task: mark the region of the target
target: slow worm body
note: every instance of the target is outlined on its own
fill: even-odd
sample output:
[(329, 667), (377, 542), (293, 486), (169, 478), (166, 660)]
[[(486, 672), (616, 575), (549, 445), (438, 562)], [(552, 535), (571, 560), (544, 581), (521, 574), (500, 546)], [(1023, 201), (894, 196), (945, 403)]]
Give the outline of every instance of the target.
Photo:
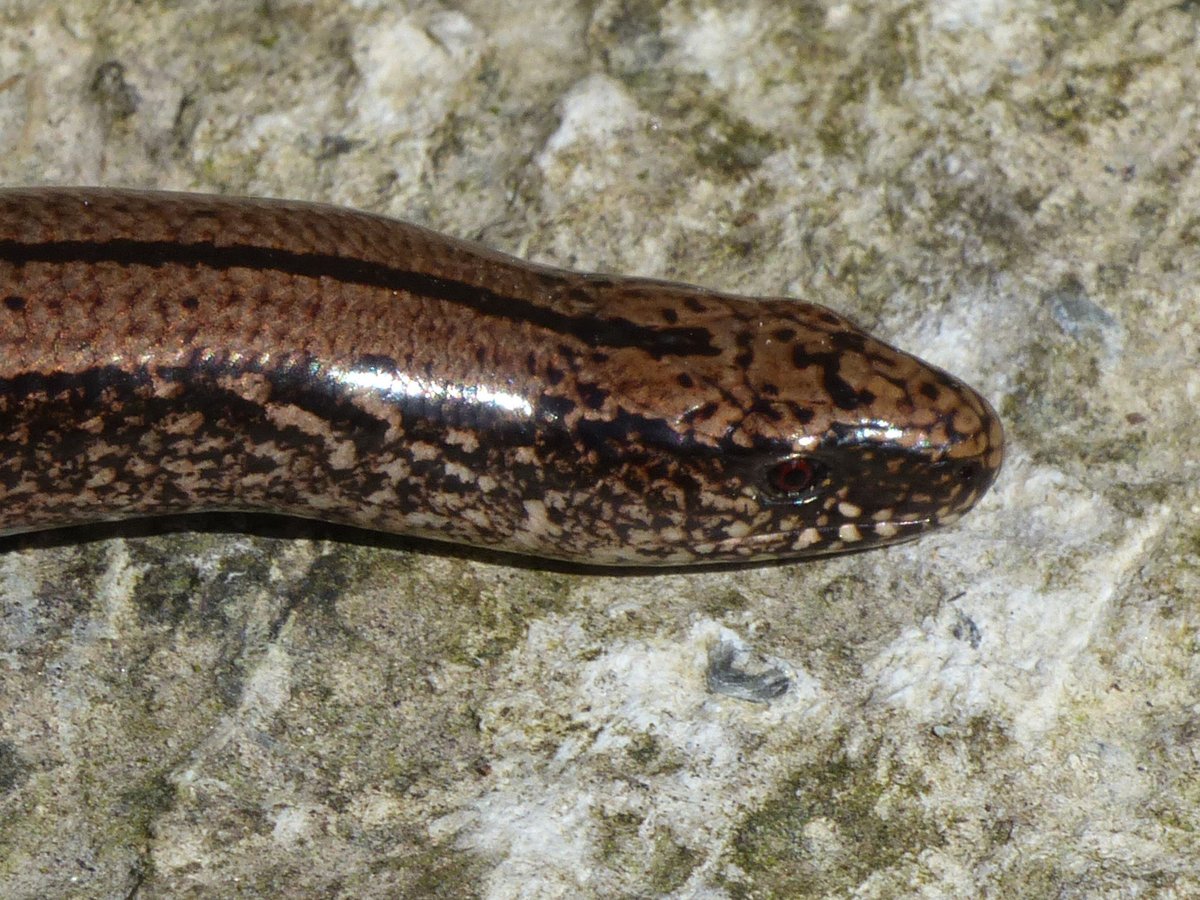
[(987, 402), (962, 382), (871, 337), (829, 309), (785, 298), (756, 300), (665, 282), (581, 274), (532, 265), (419, 227), (360, 212), (303, 203), (92, 189), (0, 190), (0, 534), (157, 514), (210, 510), (268, 511), (593, 564), (677, 564), (808, 556), (909, 539), (968, 510), (992, 483), (1002, 457), (1002, 428)]

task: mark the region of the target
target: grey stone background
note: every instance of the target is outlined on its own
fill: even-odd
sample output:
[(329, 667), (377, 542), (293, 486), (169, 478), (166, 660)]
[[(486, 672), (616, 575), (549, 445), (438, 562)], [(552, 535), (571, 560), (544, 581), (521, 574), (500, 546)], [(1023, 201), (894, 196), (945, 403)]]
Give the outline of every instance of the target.
[[(788, 293), (831, 305), (979, 387), (1004, 415), (1011, 451), (995, 490), (960, 526), (899, 548), (798, 566), (613, 578), (325, 532), (311, 526), (222, 519), (8, 539), (0, 556), (0, 897), (1182, 897), (1200, 894), (1200, 499), (1196, 488), (1200, 374), (1200, 5), (1184, 2), (642, 0), (399, 2), (7, 2), (0, 9), (0, 180), (7, 184), (90, 183), (311, 198), (394, 214), (543, 262), (688, 280), (747, 293)], [(707, 693), (706, 654), (722, 638), (790, 674), (792, 690), (767, 706)]]

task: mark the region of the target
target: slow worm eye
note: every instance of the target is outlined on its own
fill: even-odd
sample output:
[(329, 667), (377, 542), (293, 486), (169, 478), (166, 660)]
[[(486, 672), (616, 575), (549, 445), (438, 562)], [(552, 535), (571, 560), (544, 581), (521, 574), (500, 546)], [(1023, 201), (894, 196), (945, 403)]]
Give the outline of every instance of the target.
[(793, 457), (777, 463), (770, 468), (767, 474), (767, 486), (770, 492), (780, 499), (792, 500), (800, 498), (821, 481), (825, 472), (824, 466), (817, 461), (806, 457)]

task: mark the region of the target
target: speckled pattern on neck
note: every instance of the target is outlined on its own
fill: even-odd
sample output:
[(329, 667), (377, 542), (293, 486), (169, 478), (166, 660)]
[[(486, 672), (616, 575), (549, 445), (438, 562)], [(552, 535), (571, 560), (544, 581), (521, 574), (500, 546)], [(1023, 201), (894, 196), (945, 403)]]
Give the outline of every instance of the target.
[(988, 403), (961, 381), (871, 337), (827, 308), (788, 299), (750, 299), (667, 282), (580, 274), (533, 265), (408, 224), (349, 210), (303, 203), (92, 189), (0, 190), (0, 533), (168, 513), (210, 510), (270, 511), (589, 564), (660, 565), (810, 556), (905, 540), (960, 517), (990, 486), (1002, 459), (1002, 427)]

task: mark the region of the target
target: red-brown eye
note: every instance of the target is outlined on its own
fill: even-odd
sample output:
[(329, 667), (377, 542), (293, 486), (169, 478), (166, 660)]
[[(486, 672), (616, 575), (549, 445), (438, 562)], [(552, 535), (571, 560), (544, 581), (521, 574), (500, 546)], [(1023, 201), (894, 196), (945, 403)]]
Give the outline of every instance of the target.
[(819, 463), (803, 457), (794, 457), (778, 463), (768, 472), (768, 485), (776, 493), (790, 498), (810, 490), (821, 478), (821, 468)]

